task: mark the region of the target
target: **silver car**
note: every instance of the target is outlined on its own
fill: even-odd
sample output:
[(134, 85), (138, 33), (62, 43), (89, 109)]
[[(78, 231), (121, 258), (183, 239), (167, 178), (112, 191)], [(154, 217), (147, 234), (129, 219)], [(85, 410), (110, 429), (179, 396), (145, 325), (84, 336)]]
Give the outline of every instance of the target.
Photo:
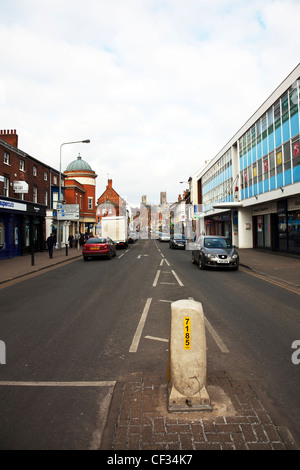
[(221, 236), (204, 235), (199, 237), (196, 243), (196, 247), (192, 252), (192, 262), (199, 265), (199, 269), (203, 269), (207, 267), (229, 268), (237, 270), (239, 267), (239, 256), (234, 245), (232, 245), (230, 240)]

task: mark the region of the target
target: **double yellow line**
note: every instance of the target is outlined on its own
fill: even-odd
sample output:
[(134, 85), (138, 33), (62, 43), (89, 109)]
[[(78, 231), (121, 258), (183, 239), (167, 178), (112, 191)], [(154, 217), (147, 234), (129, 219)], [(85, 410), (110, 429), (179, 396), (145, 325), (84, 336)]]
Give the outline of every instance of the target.
[(269, 283), (277, 286), (294, 293), (298, 295), (300, 295), (300, 288), (296, 286), (290, 285), (278, 279), (270, 278), (265, 275), (252, 271), (249, 270), (245, 268), (240, 267), (240, 270), (252, 276), (263, 280)]

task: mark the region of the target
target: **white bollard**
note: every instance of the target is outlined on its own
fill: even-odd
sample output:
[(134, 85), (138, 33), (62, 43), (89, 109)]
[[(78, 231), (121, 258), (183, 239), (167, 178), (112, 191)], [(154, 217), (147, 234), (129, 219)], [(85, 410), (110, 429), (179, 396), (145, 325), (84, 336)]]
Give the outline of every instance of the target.
[(168, 409), (171, 411), (189, 411), (212, 410), (211, 402), (206, 389), (206, 376), (207, 372), (206, 359), (206, 341), (204, 319), (202, 304), (192, 300), (179, 300), (171, 304), (171, 322), (169, 372), (170, 376)]

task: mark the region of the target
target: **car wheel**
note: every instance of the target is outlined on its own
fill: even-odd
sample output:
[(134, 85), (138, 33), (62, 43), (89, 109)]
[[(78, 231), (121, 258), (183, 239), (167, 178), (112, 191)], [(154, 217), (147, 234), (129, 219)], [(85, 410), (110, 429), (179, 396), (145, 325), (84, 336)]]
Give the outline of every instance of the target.
[(202, 259), (201, 254), (199, 257), (198, 266), (200, 270), (203, 270), (204, 268), (203, 260)]
[(84, 261), (88, 261), (88, 257), (86, 256), (83, 257)]
[(192, 264), (196, 264), (196, 261), (193, 255), (192, 256)]

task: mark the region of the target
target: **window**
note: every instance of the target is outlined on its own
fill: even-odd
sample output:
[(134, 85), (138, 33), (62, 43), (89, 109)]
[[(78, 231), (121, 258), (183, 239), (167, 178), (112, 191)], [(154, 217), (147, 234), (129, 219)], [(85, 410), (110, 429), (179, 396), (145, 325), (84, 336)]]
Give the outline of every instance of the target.
[(4, 152), (4, 163), (8, 165), (10, 164), (10, 154), (8, 152)]
[(53, 176), (53, 184), (57, 185), (57, 176)]
[(33, 176), (37, 176), (37, 167), (35, 166), (33, 166)]
[(37, 187), (33, 187), (33, 202), (36, 203), (38, 202), (37, 193)]
[(280, 102), (279, 100), (276, 104), (275, 102), (274, 109), (274, 119), (275, 123), (281, 116), (280, 109)]
[(257, 184), (257, 166), (256, 162), (255, 163), (254, 162), (252, 166), (253, 178), (253, 184)]
[(263, 168), (264, 176), (264, 180), (268, 179), (269, 175), (268, 174), (269, 166), (269, 162), (268, 157), (264, 157), (263, 162)]
[(4, 224), (2, 223), (0, 223), (0, 249), (4, 247), (5, 249), (5, 233)]
[(4, 191), (3, 195), (7, 197), (9, 197), (9, 191), (10, 181), (8, 177), (4, 177)]
[(25, 161), (24, 160), (20, 160), (20, 171), (25, 171)]
[(58, 196), (58, 192), (54, 192), (53, 195), (53, 209), (56, 210), (57, 210)]
[(90, 197), (88, 199), (88, 209), (91, 210), (93, 209), (93, 199), (94, 198)]
[(283, 173), (282, 172), (282, 150), (280, 146), (276, 151), (277, 170), (277, 174)]
[(290, 145), (290, 141), (286, 142), (283, 147), (284, 151), (284, 169), (285, 171), (291, 168), (291, 158)]
[(48, 192), (46, 189), (44, 199), (44, 203), (47, 207), (48, 203)]
[(282, 114), (282, 115), (286, 115), (284, 114), (287, 113), (289, 109), (289, 104), (288, 95), (287, 91), (282, 97), (281, 101), (281, 105), (282, 109), (281, 108)]
[(293, 161), (293, 167), (300, 165), (300, 150), (299, 137), (295, 138), (297, 139), (293, 139), (292, 143)]
[(269, 155), (269, 159), (270, 173), (270, 177), (276, 176), (275, 175), (275, 155), (273, 150)]
[(260, 159), (257, 161), (258, 175), (258, 182), (261, 182), (262, 180), (262, 159)]
[(47, 181), (48, 179), (48, 173), (46, 172), (44, 172), (44, 180)]

